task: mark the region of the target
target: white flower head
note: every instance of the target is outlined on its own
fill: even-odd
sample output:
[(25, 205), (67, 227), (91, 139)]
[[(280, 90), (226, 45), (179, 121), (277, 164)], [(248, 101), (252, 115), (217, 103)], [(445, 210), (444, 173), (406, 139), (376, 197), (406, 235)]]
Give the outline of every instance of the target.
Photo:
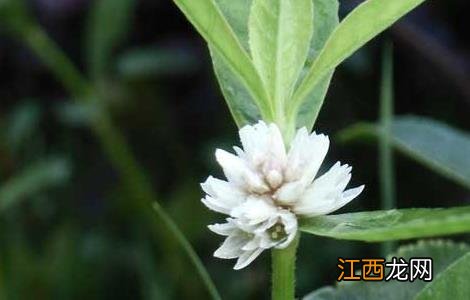
[(326, 135), (313, 133), (309, 134), (306, 128), (299, 129), (287, 152), (279, 127), (274, 124), (267, 124), (261, 121), (252, 126), (248, 125), (240, 129), (239, 133), (243, 148), (234, 147), (236, 155), (219, 149), (216, 150), (216, 159), (223, 169), (227, 181), (217, 179), (211, 176), (201, 185), (206, 194), (202, 201), (209, 209), (228, 215), (227, 223), (210, 225), (209, 229), (216, 233), (227, 237), (221, 247), (215, 251), (214, 256), (227, 259), (238, 258), (235, 269), (244, 268), (266, 249), (273, 248), (281, 249), (287, 247), (297, 234), (298, 225), (297, 218), (303, 216), (314, 216), (328, 214), (342, 207), (359, 195), (365, 186), (344, 190), (351, 179), (351, 167), (338, 162), (325, 173), (317, 178), (317, 174), (329, 148), (329, 140)]

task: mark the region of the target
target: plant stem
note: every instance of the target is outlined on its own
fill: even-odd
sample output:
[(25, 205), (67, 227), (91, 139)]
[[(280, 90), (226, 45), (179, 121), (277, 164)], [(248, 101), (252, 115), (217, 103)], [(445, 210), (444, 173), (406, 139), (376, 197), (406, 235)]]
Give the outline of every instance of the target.
[(0, 299), (7, 299), (7, 293), (6, 289), (7, 285), (5, 282), (5, 273), (4, 268), (5, 270), (4, 256), (3, 253), (0, 253), (0, 261), (1, 261), (3, 266), (4, 266), (1, 270), (0, 268)]
[(300, 232), (299, 232), (289, 246), (284, 249), (272, 249), (272, 300), (293, 300), (295, 297), (295, 275), (296, 253), (299, 242)]
[[(379, 171), (381, 198), (382, 209), (388, 210), (396, 207), (395, 192), (395, 183), (394, 164), (392, 147), (391, 143), (393, 114), (394, 97), (393, 92), (393, 47), (392, 43), (388, 41), (385, 45), (382, 57), (382, 76), (380, 102), (380, 114), (381, 134), (379, 138)], [(392, 252), (395, 247), (394, 242), (384, 242), (381, 251), (384, 257)]]
[[(211, 278), (197, 254), (177, 225), (164, 209), (157, 201), (157, 197), (143, 170), (136, 160), (124, 138), (114, 125), (105, 109), (101, 109), (99, 113), (92, 121), (91, 128), (97, 137), (103, 150), (127, 187), (136, 205), (140, 206), (150, 221), (157, 222), (153, 216), (154, 212), (183, 249), (195, 267), (213, 299), (221, 299), (219, 294)], [(94, 101), (97, 106), (102, 106), (93, 88), (67, 57), (39, 26), (31, 25), (22, 32), (22, 36), (25, 42), (54, 74), (72, 96), (78, 101)], [(158, 232), (158, 236), (163, 237), (162, 233)]]
[(63, 84), (66, 90), (78, 100), (86, 101), (90, 99), (88, 96), (91, 91), (88, 83), (67, 57), (61, 50), (40, 27), (33, 24), (30, 24), (22, 28), (20, 32), (23, 40), (49, 69), (55, 76), (57, 80)]

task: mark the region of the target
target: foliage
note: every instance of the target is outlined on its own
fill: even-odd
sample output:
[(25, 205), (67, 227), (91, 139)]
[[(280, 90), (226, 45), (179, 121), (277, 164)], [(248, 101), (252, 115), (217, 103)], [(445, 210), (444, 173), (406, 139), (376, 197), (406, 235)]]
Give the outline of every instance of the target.
[[(29, 48), (31, 54), (12, 43), (18, 66), (27, 65), (27, 74), (3, 75), (20, 83), (11, 87), (1, 86), (2, 108), (0, 123), (0, 282), (0, 299), (68, 299), (125, 298), (160, 299), (220, 297), (208, 273), (216, 274), (215, 281), (229, 298), (261, 298), (268, 282), (263, 264), (259, 264), (243, 276), (229, 272), (225, 265), (212, 262), (210, 250), (215, 242), (207, 237), (204, 225), (214, 220), (197, 201), (200, 196), (197, 183), (211, 166), (198, 151), (206, 146), (195, 133), (197, 127), (207, 135), (229, 127), (224, 116), (212, 109), (201, 56), (171, 38), (170, 47), (154, 44), (156, 28), (141, 46), (142, 34), (127, 35), (132, 31), (140, 3), (132, 0), (93, 0), (86, 14), (83, 49), (77, 49), (76, 35), (49, 27), (47, 14), (36, 9), (30, 11), (26, 1), (0, 0), (0, 32), (14, 38)], [(296, 128), (304, 126), (311, 130), (315, 125), (336, 67), (369, 41), (424, 0), (367, 0), (357, 7), (340, 22), (338, 0), (173, 0), (208, 44), (214, 70), (224, 97), (238, 127), (262, 119), (279, 124), (288, 140)], [(303, 232), (339, 239), (379, 242), (392, 239), (404, 239), (469, 232), (470, 216), (468, 207), (377, 211), (317, 217), (302, 221)], [(435, 171), (469, 188), (468, 134), (435, 121), (419, 117), (392, 117), (389, 111), (391, 145)], [(372, 288), (361, 284), (322, 289), (308, 297), (365, 297), (374, 293), (409, 292), (420, 299), (468, 294), (463, 279), (468, 272), (468, 247), (448, 242), (421, 242), (398, 250), (395, 254), (406, 257), (413, 255), (432, 256), (436, 261), (439, 274), (433, 283), (423, 286), (416, 283), (408, 290), (386, 283)], [(272, 294), (294, 296), (295, 248), (288, 258), (280, 253), (275, 268), (287, 270), (273, 275), (285, 285)], [(388, 134), (382, 125), (360, 123), (340, 134), (342, 140), (382, 138)], [(330, 240), (335, 249), (375, 251), (370, 245), (352, 245), (344, 241)], [(315, 259), (331, 256), (330, 250), (311, 244)], [(309, 270), (304, 276), (317, 282), (326, 278), (324, 273)], [(350, 102), (348, 93), (343, 103), (334, 103), (343, 116)], [(177, 90), (186, 100), (174, 98), (169, 90)], [(37, 97), (17, 102), (16, 94)], [(198, 114), (215, 123), (199, 124)], [(184, 77), (182, 88), (174, 83), (176, 76)], [(200, 91), (197, 78), (206, 83)], [(198, 67), (198, 76), (187, 76)], [(451, 197), (444, 197), (444, 205), (452, 202)], [(222, 144), (220, 137), (210, 143)], [(2, 64), (10, 56), (0, 56)], [(55, 76), (55, 81), (50, 80), (48, 72)], [(195, 280), (196, 271), (202, 280)]]
[[(470, 151), (470, 138), (468, 133), (462, 131), (451, 127), (443, 123), (425, 117), (409, 116), (395, 117), (392, 124), (392, 132), (391, 141), (394, 147), (401, 152), (432, 170), (470, 189), (470, 160), (468, 154)], [(381, 134), (382, 128), (373, 124), (361, 123), (352, 126), (344, 130), (338, 134), (339, 139), (345, 142), (356, 140), (365, 140), (377, 137)]]
[(96, 80), (102, 79), (110, 71), (109, 67), (111, 63), (114, 48), (121, 43), (130, 27), (133, 12), (134, 0), (99, 0), (93, 2), (93, 6), (90, 11), (90, 15), (88, 19), (87, 46), (88, 65), (90, 76)]
[(308, 233), (335, 238), (357, 240), (372, 242), (415, 238), (457, 233), (464, 233), (470, 231), (470, 206), (462, 207), (440, 209), (404, 209), (353, 213), (334, 215), (320, 216), (307, 219), (302, 222), (301, 230)]
[(60, 186), (66, 183), (70, 175), (70, 165), (67, 160), (59, 158), (51, 158), (31, 165), (26, 168), (13, 177), (6, 182), (4, 182), (0, 188), (0, 212), (5, 210), (10, 207), (25, 199), (38, 194), (43, 190)]
[[(264, 120), (276, 122), (282, 129), (285, 136), (289, 139), (297, 126), (312, 126), (322, 105), (331, 74), (335, 67), (355, 51), (398, 19), (425, 0), (403, 0), (390, 2), (385, 0), (369, 0), (359, 6), (332, 31), (336, 23), (335, 0), (326, 5), (323, 1), (299, 1), (294, 5), (282, 4), (281, 0), (265, 1), (245, 1), (234, 4), (234, 1), (203, 1), (175, 0), (175, 2), (213, 50), (212, 51), (217, 76), (236, 123), (240, 126), (252, 120), (257, 114), (252, 105), (245, 104), (251, 100), (247, 95), (246, 90), (259, 110), (259, 114)], [(313, 99), (314, 105), (310, 106), (309, 120), (303, 119), (302, 123), (298, 123), (300, 109), (307, 97)], [(305, 66), (308, 52), (319, 51), (304, 77), (299, 71)], [(317, 3), (319, 20), (315, 24), (314, 17)], [(305, 46), (310, 44), (311, 50), (306, 52)], [(250, 19), (245, 18), (250, 7)], [(309, 42), (314, 34), (314, 46)], [(318, 44), (322, 45), (322, 40), (326, 40), (320, 51)], [(324, 26), (318, 26), (319, 22), (324, 22)], [(252, 57), (247, 53), (246, 44)], [(244, 86), (240, 92), (241, 82)], [(319, 28), (313, 29), (316, 24)], [(218, 56), (222, 58), (220, 62)], [(298, 86), (293, 85), (298, 82)]]

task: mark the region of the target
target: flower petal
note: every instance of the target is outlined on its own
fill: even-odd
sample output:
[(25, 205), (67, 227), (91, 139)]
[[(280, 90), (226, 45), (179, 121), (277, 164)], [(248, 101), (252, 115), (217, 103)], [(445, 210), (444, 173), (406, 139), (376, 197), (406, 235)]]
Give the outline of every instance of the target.
[[(209, 204), (213, 207), (215, 206), (221, 209), (213, 209), (223, 213), (228, 214), (232, 208), (237, 206), (241, 204), (246, 199), (246, 194), (238, 188), (228, 182), (209, 176), (207, 180), (201, 184), (202, 189), (213, 199), (209, 200), (203, 199), (203, 202), (210, 208), (208, 204)], [(207, 202), (212, 202), (207, 204)]]
[(227, 221), (227, 223), (218, 223), (210, 225), (208, 227), (210, 230), (217, 234), (225, 236), (233, 235), (234, 234), (236, 230), (238, 230), (237, 226), (232, 222), (230, 218), (228, 218)]
[(268, 187), (256, 172), (249, 168), (246, 162), (242, 159), (226, 151), (217, 148), (216, 153), (216, 158), (218, 162), (222, 167), (225, 175), (230, 182), (239, 187), (251, 192), (262, 193), (266, 192), (270, 189)]
[(283, 241), (275, 246), (276, 249), (283, 249), (287, 247), (292, 241), (297, 233), (298, 225), (297, 218), (292, 212), (285, 210), (284, 210), (279, 215), (282, 223), (284, 226), (284, 230), (287, 235), (287, 238)]
[(351, 179), (351, 168), (347, 165), (342, 165), (338, 162), (326, 173), (314, 181), (297, 204), (295, 205), (294, 209), (295, 213), (303, 215), (312, 216), (328, 214), (342, 207), (359, 195), (365, 186), (358, 187), (350, 190), (344, 191), (344, 189)]
[(254, 125), (247, 125), (240, 129), (239, 134), (244, 150), (251, 163), (257, 167), (268, 159), (278, 162), (285, 162), (286, 156), (285, 148), (282, 135), (277, 125), (273, 124), (268, 125), (262, 121), (261, 121)]
[(264, 250), (264, 249), (259, 248), (252, 251), (246, 251), (241, 254), (237, 261), (235, 266), (234, 267), (235, 270), (239, 270), (246, 267), (247, 266), (259, 256)]
[(269, 128), (268, 153), (270, 153), (274, 159), (281, 164), (284, 164), (287, 158), (286, 150), (282, 135), (277, 125), (273, 124), (269, 124)]
[(231, 210), (231, 207), (227, 207), (224, 202), (223, 202), (216, 198), (214, 198), (210, 196), (206, 196), (206, 197), (201, 199), (201, 202), (210, 209), (216, 212), (217, 212), (229, 215)]
[(278, 243), (277, 241), (273, 241), (269, 235), (266, 232), (262, 234), (259, 234), (260, 240), (259, 239), (260, 248), (267, 249), (269, 249), (273, 247)]
[(242, 234), (236, 234), (230, 236), (226, 238), (222, 245), (215, 251), (213, 255), (216, 257), (225, 259), (229, 259), (236, 258), (243, 254), (243, 251), (240, 249), (248, 242), (248, 238)]
[(245, 152), (251, 161), (249, 162), (257, 164), (258, 160), (263, 160), (263, 155), (267, 147), (267, 143), (269, 132), (267, 125), (263, 121), (259, 121), (256, 125), (247, 125), (243, 127), (239, 130), (239, 134), (242, 145)]
[(288, 161), (285, 173), (286, 181), (292, 181), (300, 180), (309, 185), (315, 177), (328, 151), (329, 145), (329, 139), (326, 135), (313, 133), (309, 135), (306, 127), (299, 129), (293, 141), (292, 141), (290, 150), (288, 154), (287, 161)]
[(273, 226), (278, 222), (278, 216), (276, 215), (274, 216), (270, 216), (268, 220), (265, 221), (258, 226), (252, 231), (256, 234), (257, 233), (262, 233), (264, 232)]
[(307, 184), (303, 182), (299, 181), (293, 181), (295, 182), (290, 182), (283, 185), (279, 188), (273, 196), (274, 199), (278, 202), (285, 205), (290, 205), (297, 201), (301, 196), (304, 192)]
[(231, 212), (231, 216), (235, 218), (239, 219), (249, 225), (255, 225), (263, 222), (269, 220), (270, 217), (276, 214), (277, 210), (275, 206), (271, 204), (265, 199), (251, 196), (247, 200), (247, 201), (233, 209)]
[(255, 236), (255, 237), (246, 243), (241, 249), (244, 251), (252, 251), (260, 247), (260, 238)]
[(343, 196), (344, 201), (346, 201), (348, 202), (352, 200), (358, 196), (360, 194), (361, 194), (365, 187), (365, 185), (361, 185), (361, 186), (354, 188), (349, 189), (343, 192), (342, 196)]
[(298, 225), (297, 218), (292, 212), (285, 210), (279, 214), (282, 222), (284, 226), (284, 230), (285, 230), (287, 234), (289, 234), (297, 231)]

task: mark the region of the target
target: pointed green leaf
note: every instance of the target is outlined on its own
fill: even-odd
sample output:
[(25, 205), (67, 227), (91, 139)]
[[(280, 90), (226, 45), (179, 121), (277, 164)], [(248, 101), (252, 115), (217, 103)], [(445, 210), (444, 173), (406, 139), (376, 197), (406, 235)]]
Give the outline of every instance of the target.
[[(407, 116), (403, 117), (396, 117), (392, 124), (392, 133), (391, 142), (396, 149), (438, 173), (460, 184), (465, 187), (470, 188), (470, 136), (465, 132), (458, 130), (440, 122), (428, 118), (413, 116)], [(360, 123), (343, 130), (337, 137), (344, 142), (355, 140), (376, 138), (381, 132), (381, 128), (373, 124), (365, 123)]]
[[(211, 52), (215, 71), (222, 91), (232, 113), (239, 126), (255, 122), (261, 118), (259, 111), (255, 105), (249, 92), (243, 84), (224, 62), (223, 59), (212, 50)], [(335, 0), (313, 0), (314, 12), (314, 30), (306, 63), (301, 74), (301, 79), (305, 76), (313, 62), (331, 33), (338, 24), (338, 2)], [(253, 0), (241, 0), (237, 1), (227, 0), (215, 0), (218, 6), (235, 33), (243, 47), (247, 52), (249, 47), (248, 32), (248, 17)], [(304, 126), (312, 129), (314, 121), (328, 89), (331, 77), (333, 72), (330, 72), (318, 86), (311, 92), (306, 101), (302, 106), (298, 115), (291, 116), (289, 122), (296, 123), (298, 128)]]
[(277, 111), (277, 118), (283, 118), (285, 101), (289, 98), (306, 60), (313, 32), (313, 0), (298, 0), (294, 1), (276, 0), (253, 0), (249, 21), (249, 43), (253, 60), (273, 104)]
[[(301, 75), (301, 80), (307, 75), (308, 71), (324, 46), (328, 38), (339, 23), (338, 11), (339, 9), (339, 4), (337, 0), (313, 0), (314, 6), (314, 31), (310, 46), (308, 58)], [(296, 119), (295, 123), (297, 128), (306, 127), (310, 130), (312, 129), (328, 90), (332, 76), (334, 71), (332, 70), (313, 88), (302, 104), (298, 112), (290, 117)]]
[(224, 97), (227, 103), (232, 116), (234, 118), (235, 122), (239, 128), (245, 125), (255, 123), (262, 118), (260, 111), (249, 92), (239, 78), (215, 51), (210, 46), (210, 51), (215, 74)]
[(419, 300), (433, 299), (435, 300), (458, 299), (467, 299), (470, 295), (470, 287), (469, 283), (470, 273), (470, 251), (468, 253), (453, 263), (443, 272), (436, 277), (434, 277), (434, 281), (429, 283), (414, 299)]
[(87, 53), (88, 57), (89, 71), (93, 78), (102, 78), (109, 70), (112, 55), (115, 48), (124, 38), (129, 28), (135, 0), (98, 0), (93, 2), (88, 22), (87, 35)]
[(307, 233), (339, 239), (367, 241), (368, 242), (377, 242), (445, 235), (470, 232), (470, 206), (438, 209), (407, 209), (364, 212), (322, 216), (310, 218), (303, 220), (301, 224), (301, 230)]
[[(338, 283), (336, 287), (328, 286), (317, 290), (302, 298), (306, 300), (371, 300), (380, 299), (384, 300), (407, 299), (411, 299), (419, 293), (425, 290), (435, 282), (437, 283), (441, 277), (445, 278), (445, 274), (458, 262), (463, 258), (467, 256), (470, 248), (467, 244), (455, 243), (450, 241), (436, 240), (421, 241), (417, 243), (400, 247), (397, 251), (387, 256), (387, 261), (390, 261), (391, 257), (403, 258), (408, 261), (413, 257), (431, 257), (433, 260), (433, 266), (434, 282), (428, 282), (417, 280), (410, 282), (402, 282), (394, 280), (378, 282), (364, 281)], [(450, 298), (436, 298), (439, 299), (466, 299), (464, 298), (448, 297)], [(468, 274), (461, 279), (468, 279)], [(459, 289), (465, 287), (459, 284)], [(424, 299), (437, 299), (433, 297)], [(457, 285), (452, 285), (455, 289)]]
[(31, 139), (36, 136), (38, 136), (37, 132), (42, 112), (38, 103), (31, 101), (27, 101), (16, 106), (10, 114), (8, 118), (7, 126), (5, 130), (5, 136), (3, 141), (13, 154), (19, 153), (21, 148), (30, 147)]
[(150, 47), (146, 48), (130, 49), (118, 57), (116, 66), (117, 72), (121, 77), (127, 80), (132, 80), (137, 79), (179, 75), (191, 73), (195, 71), (199, 67), (200, 63), (192, 52), (179, 48), (159, 48)]
[(4, 210), (11, 206), (28, 197), (33, 196), (43, 190), (48, 188), (57, 186), (67, 181), (70, 175), (70, 166), (68, 161), (56, 158), (43, 161), (30, 166), (25, 169), (7, 181), (2, 183), (0, 187), (0, 211)]
[[(219, 56), (225, 65), (223, 66), (230, 70), (230, 76), (236, 78), (236, 82), (244, 87), (251, 97), (243, 99), (235, 99), (232, 97), (227, 97), (227, 101), (233, 112), (238, 106), (239, 102), (249, 101), (250, 98), (256, 103), (263, 118), (268, 120), (272, 119), (272, 114), (267, 94), (264, 88), (261, 80), (248, 54), (241, 43), (235, 32), (240, 30), (232, 28), (214, 0), (173, 0), (206, 41), (211, 49), (214, 56)], [(220, 1), (222, 6), (224, 4), (232, 5), (226, 1)], [(238, 124), (244, 120), (237, 120)], [(225, 92), (223, 96), (228, 96)]]
[(330, 72), (344, 60), (367, 42), (424, 1), (425, 0), (369, 0), (362, 3), (355, 9), (343, 20), (330, 37), (305, 78), (295, 92), (290, 114), (295, 114), (306, 98), (315, 87)]
[(244, 50), (248, 52), (249, 50), (249, 37), (248, 28), (249, 16), (252, 6), (253, 0), (240, 0), (236, 1), (228, 0), (215, 0), (215, 2), (231, 27), (233, 31), (237, 37)]
[[(259, 110), (249, 91), (240, 79), (216, 52), (213, 47), (209, 46), (215, 73), (224, 97), (226, 100), (232, 115), (238, 127), (242, 127), (243, 125), (255, 123), (262, 118)], [(248, 38), (248, 18), (253, 0), (241, 0), (237, 1), (227, 0), (215, 0), (218, 6), (233, 30), (245, 51), (249, 51)]]

